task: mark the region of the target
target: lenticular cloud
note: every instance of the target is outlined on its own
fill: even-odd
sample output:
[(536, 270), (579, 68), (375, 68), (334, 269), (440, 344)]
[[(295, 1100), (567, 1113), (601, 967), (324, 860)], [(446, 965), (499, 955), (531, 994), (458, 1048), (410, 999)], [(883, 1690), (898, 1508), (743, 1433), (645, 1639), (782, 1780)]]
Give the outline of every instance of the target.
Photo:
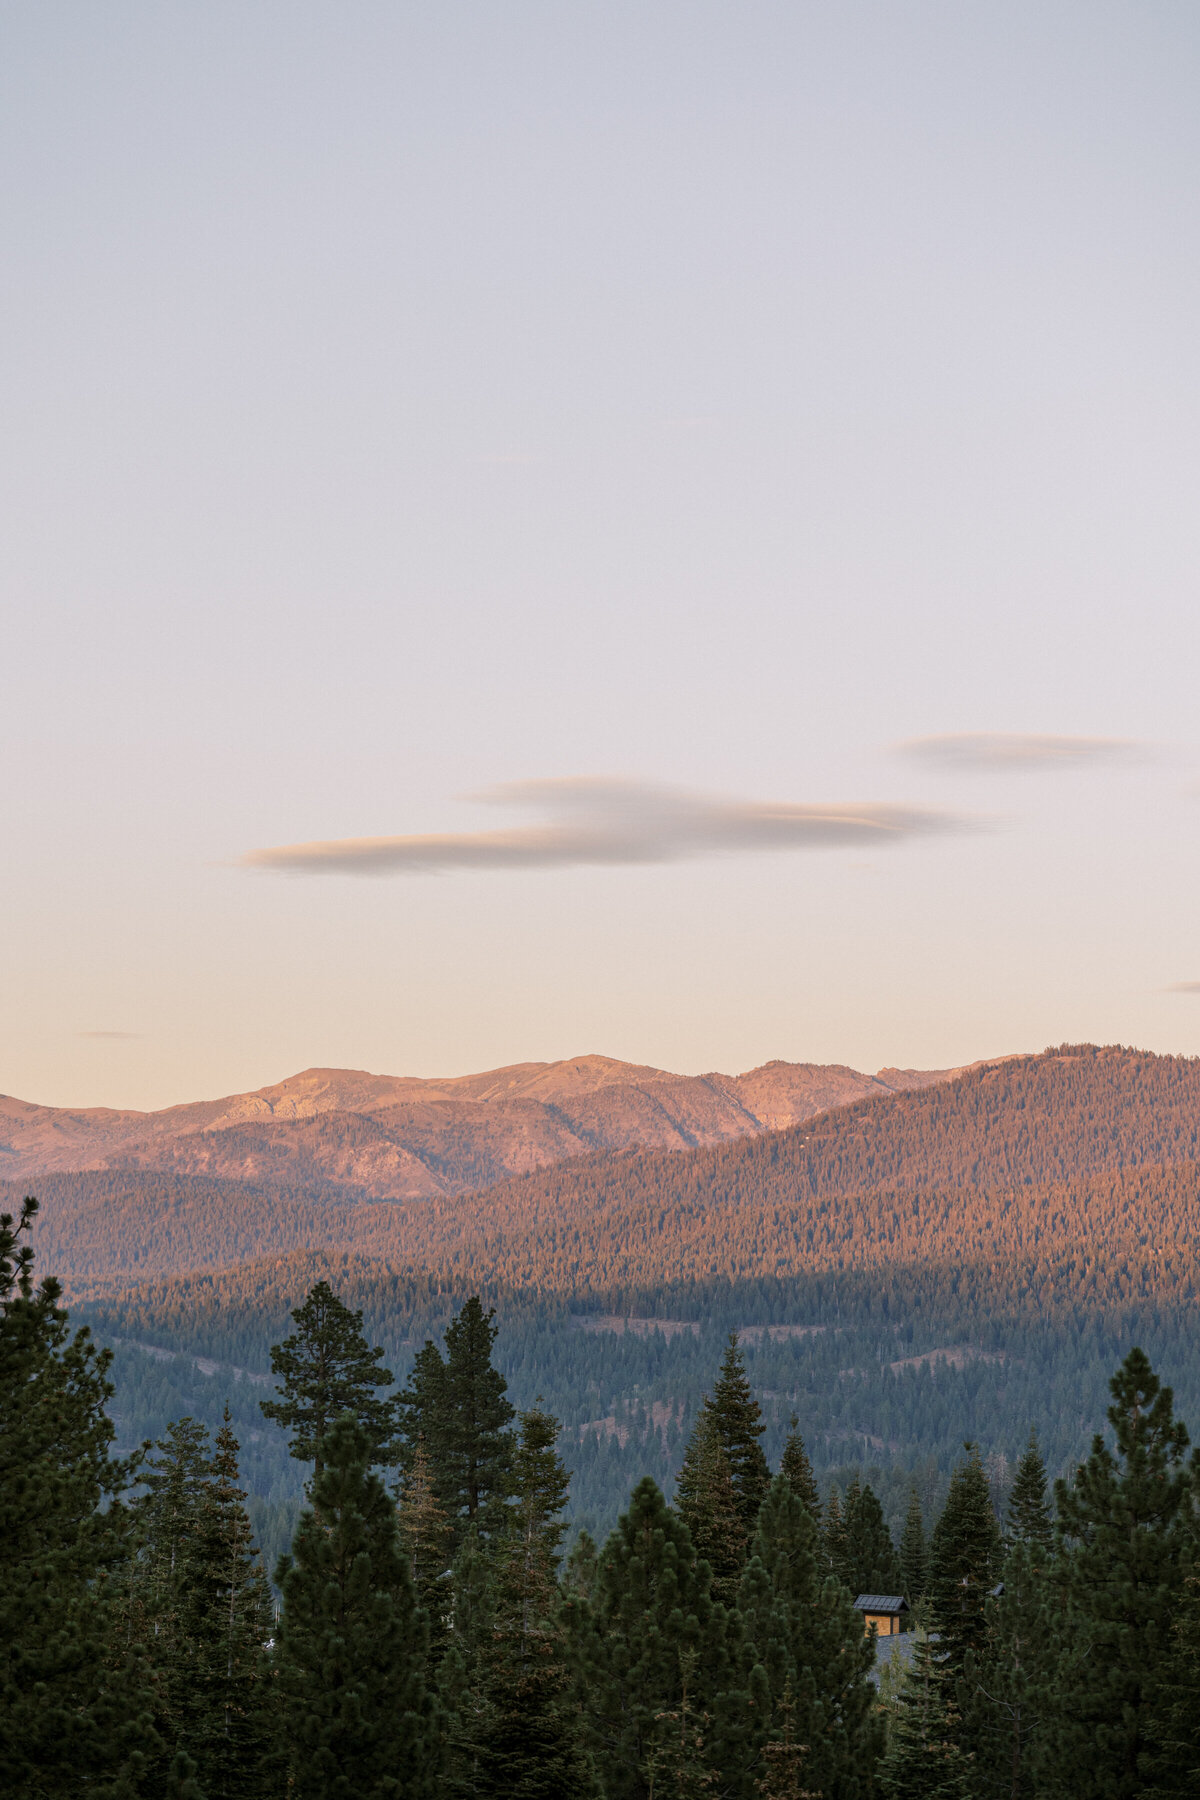
[(976, 828), (980, 821), (940, 810), (883, 804), (815, 805), (727, 800), (632, 780), (578, 778), (507, 783), (478, 797), (492, 804), (540, 811), (541, 821), (498, 830), (330, 840), (255, 849), (240, 859), (244, 867), (297, 874), (391, 875), (448, 872), (459, 870), (548, 869), (590, 865), (631, 865), (660, 863), (719, 854), (885, 844)]

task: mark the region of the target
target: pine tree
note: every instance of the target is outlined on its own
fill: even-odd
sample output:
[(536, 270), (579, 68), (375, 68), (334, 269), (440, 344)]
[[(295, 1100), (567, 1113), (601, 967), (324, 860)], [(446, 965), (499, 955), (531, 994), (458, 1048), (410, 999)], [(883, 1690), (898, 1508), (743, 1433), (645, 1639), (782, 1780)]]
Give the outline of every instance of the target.
[(914, 1486), (912, 1491), (901, 1540), (899, 1556), (901, 1585), (911, 1608), (915, 1608), (924, 1596), (928, 1577), (928, 1549), (925, 1535), (923, 1513), (919, 1496)]
[(763, 1746), (760, 1758), (764, 1772), (755, 1782), (755, 1790), (763, 1800), (822, 1800), (818, 1792), (806, 1786), (805, 1772), (811, 1753), (811, 1747), (798, 1741), (795, 1724), (796, 1704), (789, 1681), (774, 1707), (774, 1723), (779, 1735), (768, 1740)]
[(1045, 1791), (1044, 1758), (1049, 1696), (1053, 1691), (1065, 1646), (1059, 1643), (1060, 1615), (1044, 1573), (1044, 1557), (1035, 1542), (1022, 1540), (1015, 1543), (1004, 1560), (1001, 1591), (987, 1602), (985, 1635), (977, 1653), (968, 1654), (959, 1692), (963, 1721), (963, 1740), (974, 1752), (973, 1791), (978, 1800), (1040, 1800)]
[(446, 1365), (435, 1344), (428, 1338), (416, 1356), (405, 1388), (396, 1396), (397, 1446), (401, 1470), (407, 1476), (420, 1446), (429, 1460), (435, 1483), (438, 1489), (438, 1472), (445, 1459), (446, 1451), (445, 1441), (449, 1405), (446, 1387)]
[(102, 1797), (128, 1794), (155, 1752), (147, 1671), (139, 1657), (123, 1648), (115, 1596), (132, 1553), (132, 1524), (122, 1497), (134, 1474), (133, 1466), (110, 1457), (114, 1429), (104, 1410), (114, 1391), (108, 1377), (111, 1353), (96, 1350), (85, 1328), (71, 1335), (59, 1284), (51, 1278), (35, 1288), (31, 1251), (21, 1240), (37, 1216), (37, 1203), (27, 1198), (18, 1218), (0, 1216), (0, 1538), (5, 1550), (0, 1595), (0, 1762), (5, 1790), (19, 1800), (73, 1800), (82, 1792)]
[(860, 1485), (856, 1477), (847, 1493), (844, 1521), (846, 1566), (852, 1595), (868, 1593), (891, 1595), (896, 1593), (901, 1583), (900, 1567), (880, 1503), (869, 1484)]
[(744, 1531), (748, 1538), (753, 1531), (759, 1507), (771, 1481), (770, 1469), (760, 1443), (764, 1428), (760, 1409), (751, 1392), (737, 1335), (735, 1330), (730, 1335), (712, 1397), (705, 1401), (705, 1411), (711, 1416), (731, 1471)]
[(128, 1620), (131, 1639), (139, 1644), (155, 1672), (155, 1727), (163, 1746), (163, 1770), (181, 1753), (189, 1760), (200, 1707), (199, 1646), (190, 1631), (186, 1612), (200, 1578), (198, 1539), (201, 1509), (213, 1469), (207, 1427), (189, 1416), (169, 1423), (163, 1438), (154, 1445), (141, 1473), (146, 1491), (135, 1504), (141, 1549), (128, 1583)]
[(949, 1695), (947, 1675), (933, 1649), (924, 1610), (918, 1616), (912, 1660), (897, 1697), (887, 1751), (879, 1768), (878, 1789), (887, 1800), (974, 1800), (969, 1764), (960, 1747), (958, 1721)]
[(706, 1560), (712, 1574), (714, 1595), (727, 1604), (733, 1603), (745, 1558), (746, 1534), (730, 1465), (719, 1436), (715, 1419), (707, 1409), (701, 1408), (677, 1478), (676, 1509), (688, 1527), (696, 1554)]
[(848, 1588), (852, 1578), (849, 1568), (845, 1521), (841, 1502), (837, 1489), (833, 1488), (830, 1492), (825, 1511), (822, 1539), (822, 1551), (826, 1567), (842, 1585)]
[(418, 1602), (426, 1615), (429, 1627), (431, 1652), (436, 1661), (445, 1646), (450, 1598), (450, 1571), (453, 1553), (453, 1530), (437, 1495), (430, 1459), (422, 1438), (417, 1443), (406, 1472), (402, 1475), (399, 1494), (398, 1519), (401, 1543), (408, 1557)]
[(485, 1728), (475, 1747), (476, 1793), (499, 1800), (551, 1800), (587, 1793), (591, 1777), (580, 1747), (578, 1718), (565, 1704), (569, 1677), (565, 1638), (556, 1576), (570, 1479), (556, 1451), (559, 1423), (536, 1405), (522, 1415), (513, 1473), (513, 1502), (504, 1533), (492, 1549), (491, 1633), (482, 1647), (481, 1667)]
[(1143, 1758), (1148, 1782), (1143, 1800), (1168, 1800), (1168, 1796), (1195, 1795), (1200, 1789), (1200, 1576), (1188, 1576), (1176, 1610), (1168, 1656), (1147, 1730), (1150, 1745)]
[(821, 1528), (822, 1508), (816, 1479), (799, 1428), (799, 1419), (794, 1413), (790, 1420), (790, 1429), (781, 1460), (780, 1471), (788, 1481), (793, 1491), (809, 1511), (816, 1526)]
[(362, 1312), (351, 1312), (324, 1280), (315, 1285), (302, 1305), (291, 1314), (298, 1331), (271, 1350), (271, 1364), (281, 1398), (260, 1403), (263, 1415), (293, 1433), (288, 1450), (297, 1461), (314, 1463), (314, 1489), (324, 1467), (323, 1441), (333, 1422), (349, 1411), (368, 1436), (372, 1464), (386, 1463), (392, 1459), (396, 1423), (394, 1402), (380, 1397), (374, 1390), (391, 1385), (392, 1373), (381, 1365), (382, 1347), (368, 1348), (362, 1328)]
[(274, 1628), (272, 1601), (239, 1486), (238, 1446), (227, 1405), (211, 1462), (211, 1475), (200, 1497), (186, 1584), (181, 1597), (180, 1622), (185, 1639), (194, 1647), (194, 1685), (183, 1715), (183, 1745), (197, 1761), (199, 1783), (212, 1800), (257, 1800), (269, 1787), (269, 1770), (277, 1750), (276, 1696), (267, 1650)]
[(283, 1594), (277, 1657), (286, 1736), (291, 1750), (290, 1790), (297, 1800), (412, 1800), (432, 1792), (433, 1719), (425, 1687), (427, 1636), (398, 1536), (395, 1511), (379, 1478), (369, 1471), (378, 1443), (349, 1413), (327, 1425), (322, 1437), (323, 1467), (312, 1483), (312, 1507), (302, 1514), (290, 1556), (282, 1558), (276, 1578)]
[(1110, 1383), (1114, 1403), (1107, 1414), (1115, 1436), (1115, 1455), (1097, 1434), (1089, 1457), (1070, 1483), (1058, 1481), (1055, 1492), (1066, 1556), (1064, 1565), (1069, 1630), (1089, 1653), (1068, 1666), (1061, 1681), (1052, 1733), (1060, 1778), (1088, 1800), (1132, 1800), (1145, 1782), (1144, 1760), (1154, 1753), (1149, 1729), (1171, 1669), (1171, 1625), (1188, 1569), (1192, 1476), (1184, 1460), (1189, 1436), (1174, 1416), (1172, 1391), (1161, 1385), (1142, 1349), (1134, 1348)]
[(955, 1675), (961, 1674), (968, 1651), (977, 1651), (984, 1637), (987, 1597), (1000, 1576), (1001, 1537), (991, 1504), (990, 1489), (977, 1446), (967, 1445), (967, 1459), (953, 1471), (944, 1510), (936, 1525), (930, 1543), (928, 1591), (934, 1625), (939, 1635), (939, 1656)]
[[(644, 1478), (600, 1553), (593, 1600), (570, 1597), (565, 1605), (571, 1652), (584, 1708), (587, 1746), (603, 1776), (606, 1800), (648, 1800), (649, 1782), (661, 1736), (660, 1716), (681, 1711), (683, 1670), (689, 1669), (688, 1709), (696, 1714), (713, 1713), (717, 1697), (731, 1694), (735, 1673), (730, 1621), (725, 1609), (711, 1597), (708, 1566), (696, 1558), (686, 1526), (669, 1508), (653, 1480)], [(723, 1748), (718, 1730), (706, 1735), (704, 1766), (718, 1772)], [(682, 1661), (694, 1651), (695, 1663)]]
[(820, 1792), (851, 1800), (870, 1794), (872, 1767), (881, 1746), (873, 1714), (874, 1694), (867, 1678), (874, 1662), (874, 1649), (842, 1583), (819, 1569), (817, 1532), (808, 1511), (782, 1475), (774, 1480), (761, 1509), (739, 1598), (748, 1670), (747, 1692), (762, 1694), (760, 1729), (751, 1747), (761, 1767), (764, 1745), (783, 1739), (785, 1720), (779, 1709), (786, 1695), (791, 1708), (786, 1727), (792, 1738), (811, 1746), (802, 1770), (805, 1783)]
[(1019, 1462), (1007, 1510), (1006, 1536), (1010, 1544), (1024, 1543), (1035, 1547), (1043, 1553), (1049, 1553), (1053, 1540), (1053, 1524), (1047, 1497), (1047, 1475), (1039, 1449), (1036, 1431), (1031, 1431), (1028, 1445)]
[(696, 1712), (692, 1699), (697, 1653), (693, 1647), (679, 1651), (680, 1693), (677, 1707), (656, 1714), (651, 1745), (647, 1755), (644, 1772), (648, 1800), (708, 1800), (718, 1787), (717, 1776), (706, 1754), (709, 1714)]
[(495, 1334), (494, 1311), (484, 1312), (477, 1296), (470, 1298), (445, 1333), (445, 1360), (428, 1340), (417, 1358), (407, 1387), (399, 1398), (402, 1467), (411, 1463), (417, 1443), (423, 1439), (429, 1456), (436, 1495), (451, 1524), (453, 1549), (458, 1550), (471, 1529), (486, 1537), (502, 1530), (514, 1451), (513, 1408), (507, 1397), (507, 1383), (491, 1362)]

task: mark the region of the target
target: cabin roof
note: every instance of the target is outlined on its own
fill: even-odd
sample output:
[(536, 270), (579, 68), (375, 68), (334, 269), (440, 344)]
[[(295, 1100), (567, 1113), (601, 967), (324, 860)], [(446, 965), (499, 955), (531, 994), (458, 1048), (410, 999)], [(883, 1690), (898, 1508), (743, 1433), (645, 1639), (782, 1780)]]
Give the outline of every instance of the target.
[(907, 1602), (902, 1595), (860, 1594), (854, 1602), (855, 1609), (864, 1612), (873, 1612), (897, 1614), (909, 1610)]

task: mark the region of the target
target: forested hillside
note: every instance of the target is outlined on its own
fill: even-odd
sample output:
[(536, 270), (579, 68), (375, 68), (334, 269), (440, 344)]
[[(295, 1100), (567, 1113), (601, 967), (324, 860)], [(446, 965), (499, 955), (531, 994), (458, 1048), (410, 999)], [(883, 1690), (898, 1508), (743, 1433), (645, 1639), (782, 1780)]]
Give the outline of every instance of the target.
[(369, 1204), (340, 1192), (111, 1171), (47, 1177), (37, 1243), (44, 1267), (58, 1269), (104, 1338), (118, 1341), (118, 1412), (125, 1442), (157, 1431), (179, 1411), (213, 1417), (228, 1393), (241, 1427), (251, 1485), (260, 1502), (288, 1506), (297, 1487), (277, 1435), (257, 1415), (268, 1349), (313, 1281), (326, 1278), (358, 1309), (398, 1378), (466, 1296), (477, 1291), (498, 1310), (497, 1356), (521, 1405), (540, 1394), (564, 1422), (576, 1517), (599, 1528), (613, 1518), (636, 1472), (669, 1481), (725, 1331), (739, 1327), (773, 1446), (798, 1412), (822, 1480), (859, 1463), (876, 1466), (897, 1530), (910, 1468), (934, 1497), (966, 1434), (979, 1439), (998, 1485), (1033, 1423), (1055, 1471), (1080, 1453), (1110, 1370), (1132, 1341), (1142, 1342), (1194, 1413), (1200, 1413), (1200, 1356), (1194, 1348), (1200, 1191), (1200, 1063), (1085, 1047), (975, 1070), (943, 1086), (861, 1102), (786, 1132), (688, 1153), (590, 1157), (464, 1198)]

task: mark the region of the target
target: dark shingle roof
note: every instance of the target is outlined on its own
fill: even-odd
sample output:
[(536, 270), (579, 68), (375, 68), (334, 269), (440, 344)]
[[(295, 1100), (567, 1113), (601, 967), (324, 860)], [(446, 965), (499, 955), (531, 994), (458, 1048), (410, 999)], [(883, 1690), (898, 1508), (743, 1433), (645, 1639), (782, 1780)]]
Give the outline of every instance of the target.
[(907, 1603), (903, 1596), (868, 1594), (862, 1594), (857, 1597), (854, 1603), (855, 1609), (863, 1612), (896, 1613), (908, 1609)]

